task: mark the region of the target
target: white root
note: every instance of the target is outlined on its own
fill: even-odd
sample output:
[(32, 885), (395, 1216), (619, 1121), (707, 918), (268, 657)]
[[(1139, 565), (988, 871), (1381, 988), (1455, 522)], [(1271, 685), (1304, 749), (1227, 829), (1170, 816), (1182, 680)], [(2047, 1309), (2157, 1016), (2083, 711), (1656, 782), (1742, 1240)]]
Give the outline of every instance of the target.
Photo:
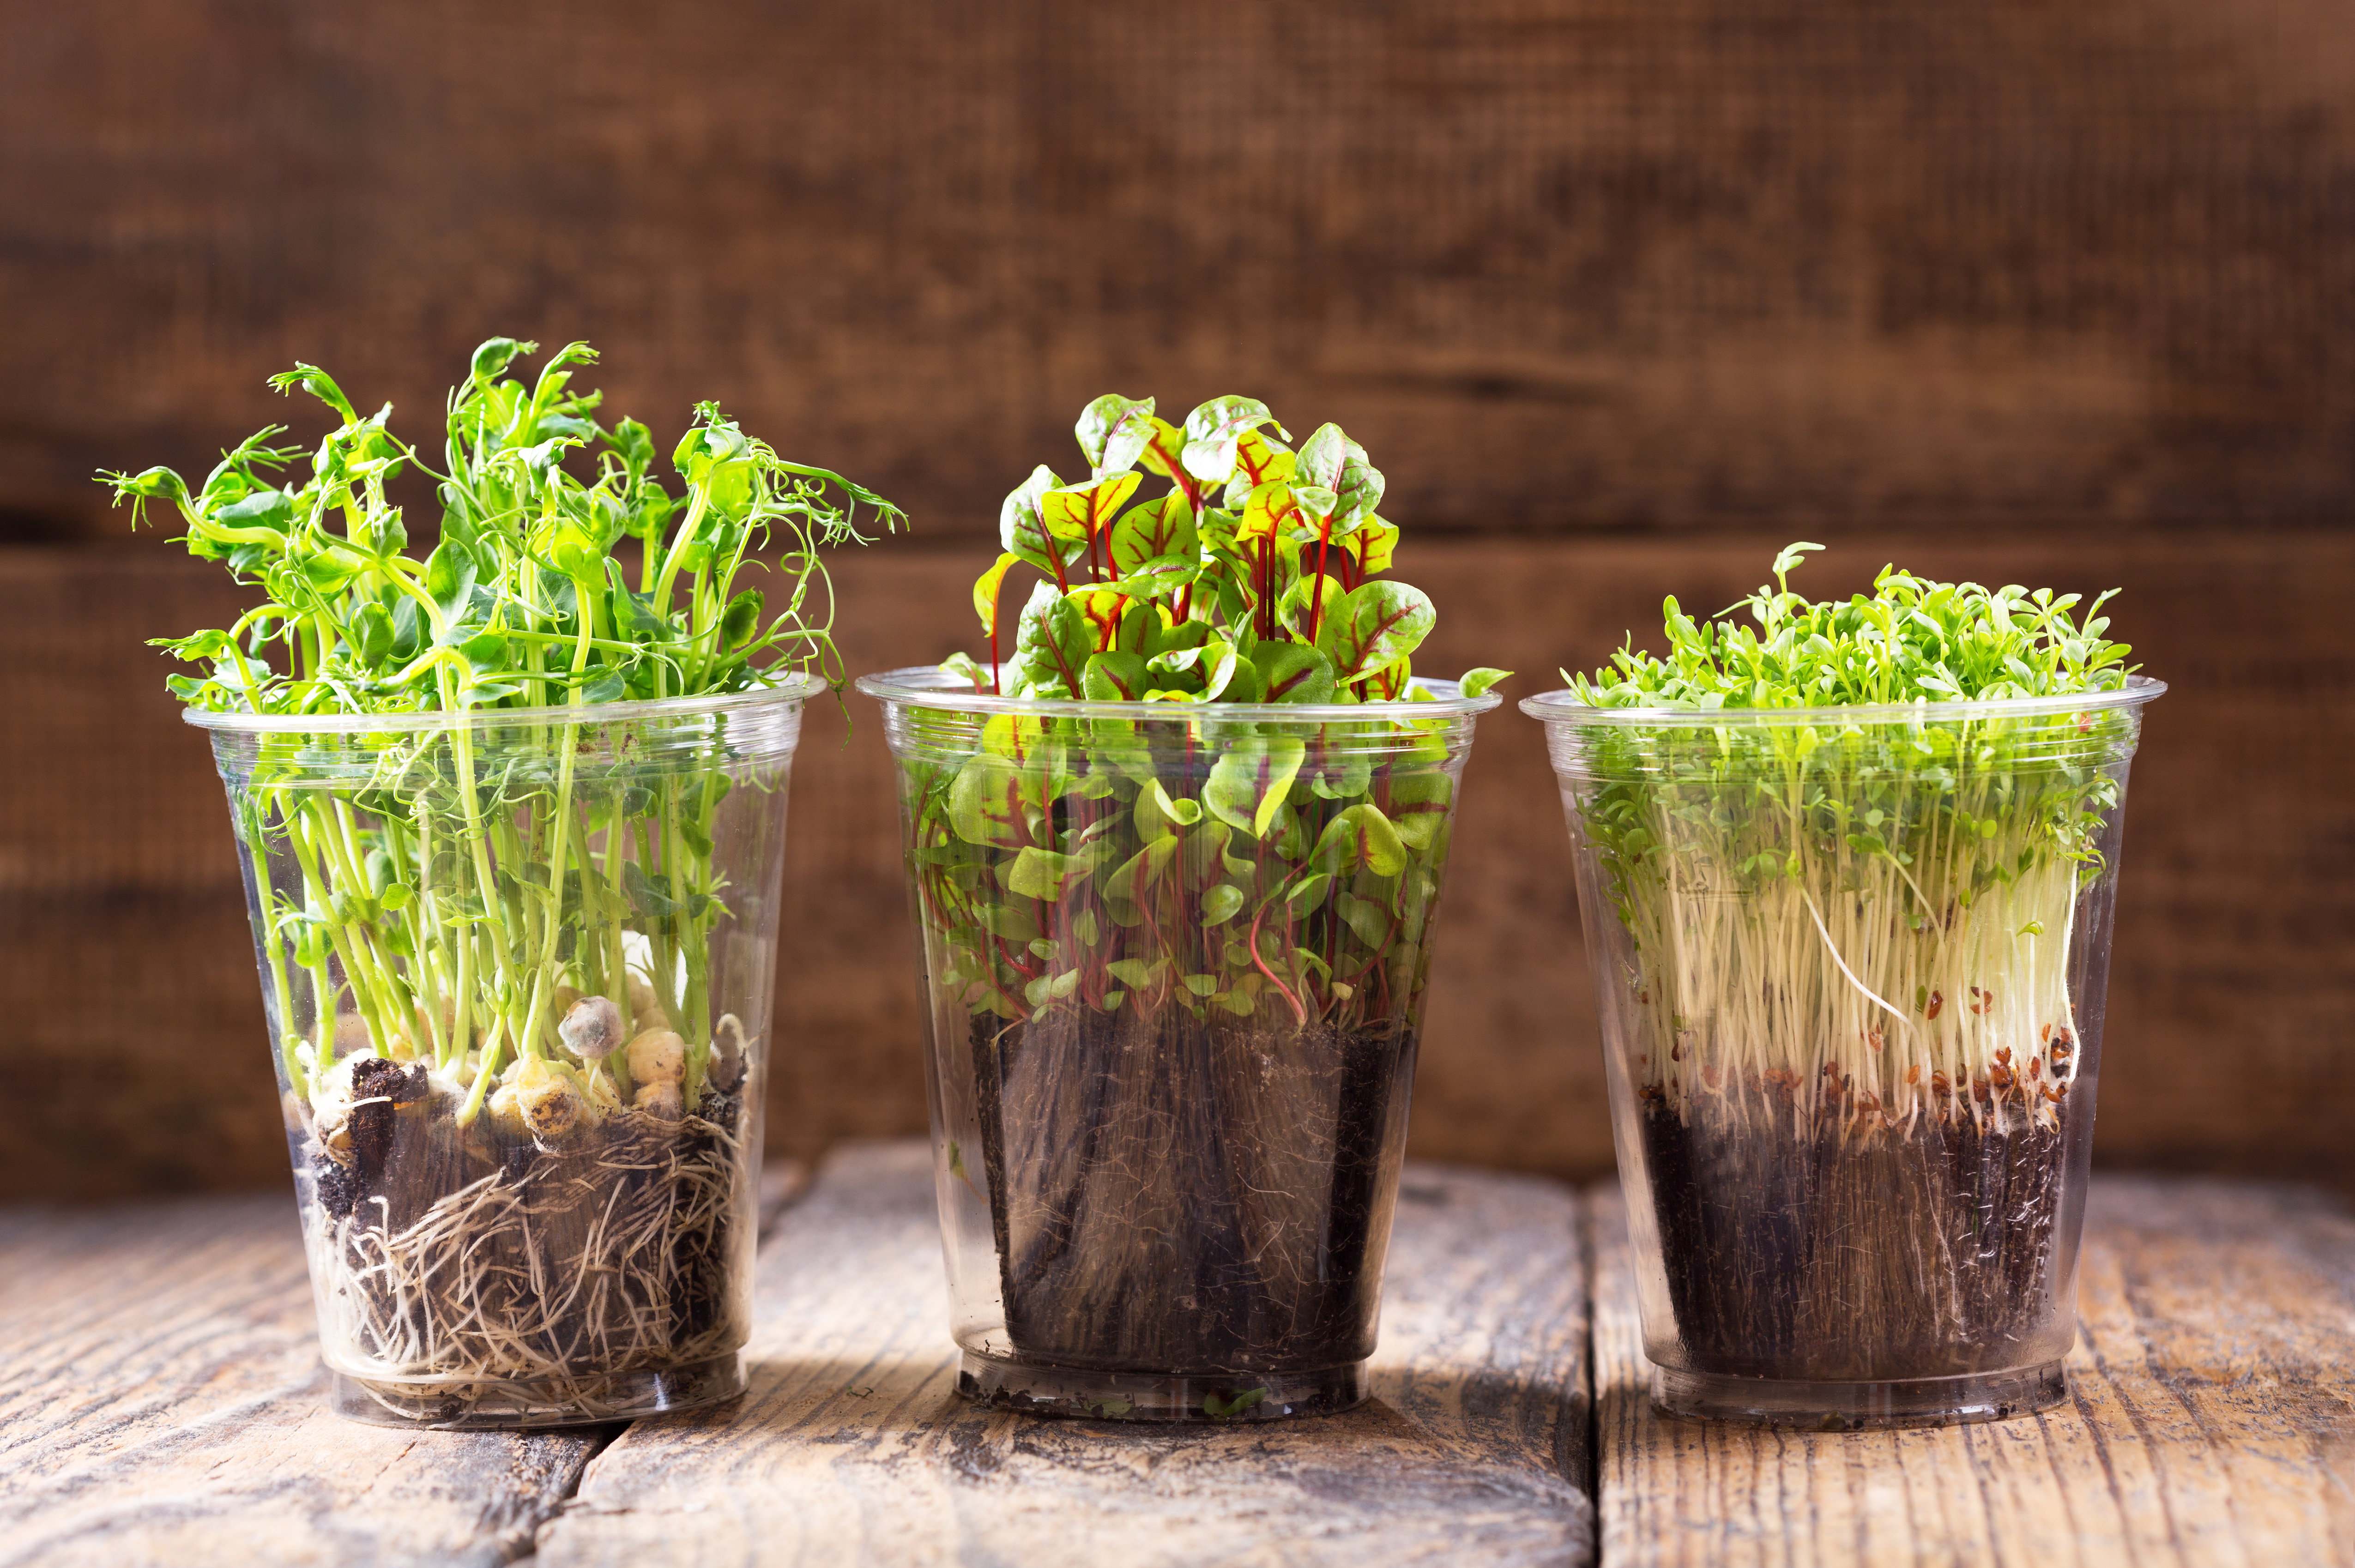
[[(730, 1222), (745, 1180), (740, 1143), (724, 1128), (689, 1115), (677, 1127), (624, 1113), (609, 1142), (541, 1157), (527, 1179), (492, 1171), (440, 1198), (415, 1221), (390, 1232), (382, 1208), (365, 1202), (342, 1220), (314, 1209), (305, 1232), (323, 1291), (323, 1345), (331, 1366), (364, 1382), (389, 1412), (427, 1425), (442, 1418), (435, 1403), (462, 1382), (469, 1400), (533, 1408), (558, 1402), (592, 1413), (626, 1413), (640, 1396), (633, 1379), (641, 1369), (695, 1365), (740, 1343), (743, 1329), (732, 1299)], [(432, 1378), (442, 1386), (424, 1402), (401, 1380)]]

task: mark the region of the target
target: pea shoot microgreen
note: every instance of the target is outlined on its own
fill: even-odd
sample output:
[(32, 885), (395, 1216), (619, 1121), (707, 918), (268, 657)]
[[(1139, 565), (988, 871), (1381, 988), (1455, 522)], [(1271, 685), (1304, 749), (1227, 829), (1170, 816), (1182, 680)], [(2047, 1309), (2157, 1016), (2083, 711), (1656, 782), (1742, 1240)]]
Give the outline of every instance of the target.
[[(779, 812), (798, 697), (842, 680), (822, 549), (900, 523), (899, 510), (840, 475), (791, 462), (702, 402), (661, 475), (653, 433), (636, 420), (600, 422), (601, 395), (571, 384), (594, 351), (570, 343), (522, 379), (533, 344), (492, 338), (447, 400), (441, 451), (429, 455), (393, 429), (389, 405), (365, 415), (323, 369), (300, 364), (272, 385), (314, 396), (338, 421), (307, 455), (274, 423), (238, 445), (197, 485), (166, 468), (102, 475), (119, 502), (173, 508), (194, 556), (219, 562), (264, 598), (232, 624), (161, 642), (197, 670), (168, 684), (214, 733), (245, 862), (264, 991), (290, 1111), (306, 1136), (296, 1163), (325, 1349), (359, 1407), (443, 1425), (661, 1408), (683, 1369), (735, 1362), (762, 1065)], [(435, 485), (439, 536), (420, 560), (395, 494), (421, 479)]]
[[(350, 791), (265, 790), (240, 827), (259, 877), (270, 950), (311, 976), (307, 1023), (282, 976), (276, 993), (289, 1076), (299, 1085), (331, 1064), (337, 1002), (364, 1020), (378, 1054), (422, 1057), (471, 1083), (470, 1121), (503, 1062), (560, 1058), (554, 1003), (562, 990), (613, 994), (628, 1023), (624, 952), (633, 952), (664, 1013), (686, 1029), (691, 1086), (713, 1045), (704, 983), (709, 933), (723, 911), (709, 842), (721, 793), (709, 780), (677, 776), (592, 792), (577, 777), (579, 722), (545, 722), (545, 757), (480, 778), (464, 715), (559, 709), (586, 720), (603, 703), (749, 692), (805, 671), (840, 683), (822, 548), (858, 539), (860, 507), (888, 530), (902, 520), (897, 508), (840, 475), (787, 461), (705, 402), (669, 456), (679, 493), (663, 483), (652, 432), (634, 419), (600, 424), (601, 394), (571, 385), (596, 353), (582, 342), (559, 348), (528, 382), (514, 374), (537, 345), (497, 337), (482, 344), (447, 402), (440, 468), (392, 428), (390, 404), (364, 415), (325, 371), (305, 364), (272, 379), (281, 392), (307, 391), (339, 419), (307, 458), (272, 424), (240, 443), (196, 486), (167, 467), (101, 475), (120, 503), (170, 506), (185, 524), (186, 547), (267, 595), (230, 626), (158, 642), (206, 673), (170, 677), (172, 692), (199, 710), (272, 716), (451, 715), (395, 752), (399, 768)], [(391, 485), (410, 468), (436, 483), (440, 538), (419, 560)], [(305, 875), (299, 896), (272, 895), (263, 863), (291, 842)], [(738, 582), (751, 569), (769, 571), (777, 603)], [(465, 874), (420, 899), (443, 863)], [(266, 745), (294, 755), (300, 734)]]

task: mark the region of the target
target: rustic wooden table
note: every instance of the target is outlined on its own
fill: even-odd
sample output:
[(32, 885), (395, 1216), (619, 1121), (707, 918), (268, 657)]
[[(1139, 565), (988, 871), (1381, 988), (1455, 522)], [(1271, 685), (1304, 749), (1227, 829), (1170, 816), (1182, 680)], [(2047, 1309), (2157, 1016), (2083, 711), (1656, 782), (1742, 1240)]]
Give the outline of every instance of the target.
[(2030, 1420), (1929, 1432), (1817, 1436), (1666, 1422), (1646, 1404), (1623, 1222), (1615, 1193), (1455, 1168), (1410, 1168), (1392, 1252), (1373, 1403), (1348, 1415), (1293, 1424), (1173, 1431), (980, 1413), (956, 1400), (927, 1162), (920, 1145), (868, 1145), (839, 1152), (806, 1187), (784, 1170), (769, 1182), (749, 1396), (722, 1412), (529, 1437), (410, 1433), (347, 1424), (325, 1414), (293, 1208), (281, 1195), (148, 1203), (99, 1211), (0, 1211), (0, 1563), (2355, 1563), (2355, 1218), (2322, 1197), (2278, 1188), (2110, 1179), (2096, 1184), (2069, 1406)]

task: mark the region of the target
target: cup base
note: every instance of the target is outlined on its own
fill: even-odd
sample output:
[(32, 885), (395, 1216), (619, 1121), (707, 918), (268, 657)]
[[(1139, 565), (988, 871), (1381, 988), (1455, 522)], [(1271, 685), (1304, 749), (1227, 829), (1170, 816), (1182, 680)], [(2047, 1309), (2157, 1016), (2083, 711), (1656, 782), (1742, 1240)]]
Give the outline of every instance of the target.
[(1108, 1371), (1040, 1365), (964, 1351), (957, 1385), (964, 1397), (986, 1407), (1065, 1418), (1161, 1423), (1234, 1424), (1337, 1413), (1363, 1403), (1369, 1392), (1365, 1360), (1297, 1373), (1177, 1375)]
[(363, 1424), (400, 1428), (464, 1431), (540, 1429), (604, 1424), (712, 1405), (741, 1395), (746, 1385), (740, 1355), (732, 1353), (672, 1368), (634, 1370), (584, 1379), (478, 1380), (365, 1378), (330, 1368), (329, 1407), (338, 1415)]
[(1655, 1406), (1668, 1415), (1782, 1428), (1842, 1431), (1933, 1426), (1997, 1421), (2030, 1414), (2062, 1403), (2069, 1396), (2062, 1362), (2056, 1360), (2031, 1368), (1925, 1379), (1860, 1381), (1789, 1380), (1698, 1372), (1650, 1366), (1650, 1394)]

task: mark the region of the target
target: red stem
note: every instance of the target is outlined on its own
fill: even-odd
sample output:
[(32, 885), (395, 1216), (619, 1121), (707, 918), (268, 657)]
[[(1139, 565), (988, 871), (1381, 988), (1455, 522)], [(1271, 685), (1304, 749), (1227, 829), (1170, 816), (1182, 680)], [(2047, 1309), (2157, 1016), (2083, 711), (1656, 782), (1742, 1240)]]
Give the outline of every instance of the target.
[(1322, 583), (1325, 578), (1329, 540), (1330, 518), (1328, 514), (1320, 523), (1319, 548), (1316, 577), (1313, 581), (1306, 635), (1307, 642), (1312, 645), (1316, 642), (1322, 595)]
[(1264, 904), (1253, 918), (1248, 942), (1254, 965), (1293, 1008), (1298, 1026), (1305, 1027), (1308, 1020), (1305, 1008), (1299, 999), (1266, 965), (1257, 946), (1257, 939), (1268, 905)]

